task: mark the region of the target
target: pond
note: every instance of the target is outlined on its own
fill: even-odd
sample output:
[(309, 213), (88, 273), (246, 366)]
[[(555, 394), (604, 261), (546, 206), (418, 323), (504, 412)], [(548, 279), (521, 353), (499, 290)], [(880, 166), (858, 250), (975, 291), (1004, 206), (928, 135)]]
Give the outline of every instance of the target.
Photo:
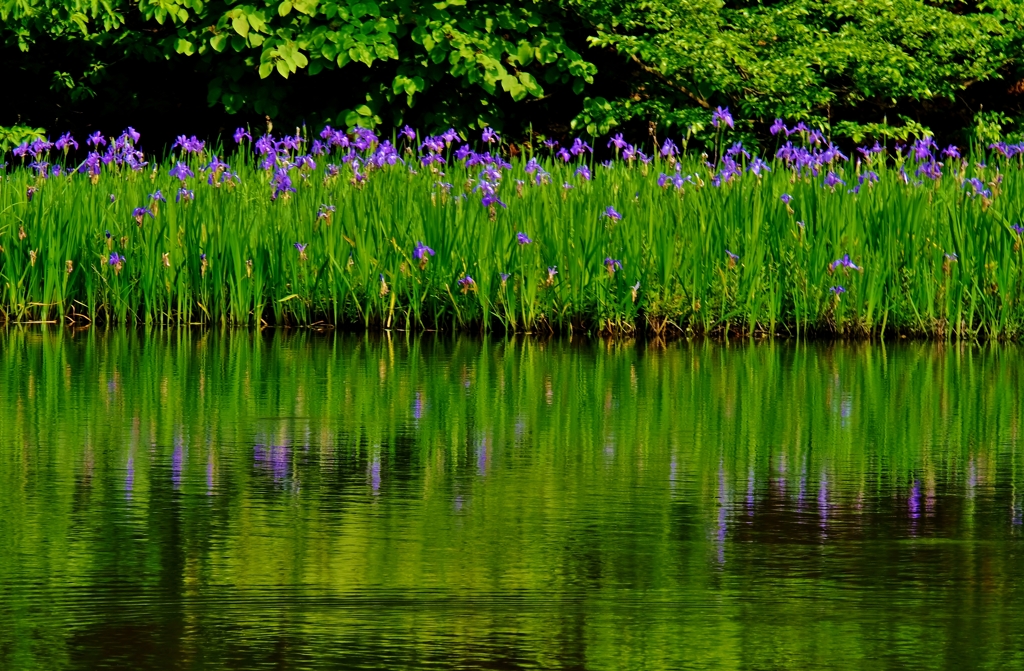
[(660, 345), (602, 340), (475, 339), (268, 332), (81, 332), (23, 329), (0, 333), (0, 669), (337, 669), (695, 669), (1008, 668), (1024, 664), (1021, 423), (1021, 352), (1015, 347), (910, 343), (836, 344), (678, 342)]

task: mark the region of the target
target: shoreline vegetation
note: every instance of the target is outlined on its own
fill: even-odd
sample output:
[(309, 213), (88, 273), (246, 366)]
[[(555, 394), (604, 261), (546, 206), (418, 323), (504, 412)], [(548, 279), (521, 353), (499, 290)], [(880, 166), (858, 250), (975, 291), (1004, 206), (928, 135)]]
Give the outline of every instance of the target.
[[(772, 126), (774, 149), (764, 156), (728, 138), (733, 118), (721, 107), (714, 112), (715, 150), (703, 155), (686, 149), (686, 138), (668, 138), (640, 148), (621, 137), (509, 145), (493, 131), (422, 136), (406, 126), (386, 139), (367, 129), (259, 137), (239, 128), (226, 148), (182, 135), (164, 161), (150, 162), (131, 128), (119, 136), (39, 140), (14, 149), (0, 186), (0, 322), (41, 322), (235, 326), (286, 325), (375, 329), (671, 335), (760, 334), (862, 338), (895, 336), (1017, 340), (1024, 324), (1022, 145), (999, 143), (967, 150), (938, 147), (930, 136), (888, 147), (872, 144), (842, 151), (804, 124)], [(610, 161), (597, 160), (589, 142), (594, 142)]]

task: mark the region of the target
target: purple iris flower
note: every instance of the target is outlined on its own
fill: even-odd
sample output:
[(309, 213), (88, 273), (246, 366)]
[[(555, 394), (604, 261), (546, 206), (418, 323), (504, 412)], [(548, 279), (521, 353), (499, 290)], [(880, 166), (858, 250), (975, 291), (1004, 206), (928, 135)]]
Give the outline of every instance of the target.
[(770, 166), (759, 157), (755, 157), (748, 166), (748, 171), (759, 177), (761, 176), (762, 171), (766, 172), (770, 172), (771, 170)]
[(63, 133), (54, 145), (55, 149), (66, 151), (72, 147), (77, 150), (79, 146), (70, 133)]
[(947, 158), (954, 159), (961, 158), (961, 154), (958, 148), (953, 145), (949, 145), (942, 151), (942, 155)]
[(678, 152), (678, 148), (676, 144), (670, 138), (666, 138), (660, 150), (661, 156), (666, 157), (670, 157), (675, 156)]
[(612, 207), (614, 206), (609, 206), (604, 210), (603, 216), (613, 220), (620, 220), (623, 216)]
[(734, 121), (728, 107), (723, 108), (718, 106), (712, 115), (712, 124), (715, 128), (719, 128), (724, 125), (734, 129)]
[(101, 146), (106, 146), (107, 142), (106, 140), (100, 131), (97, 131), (92, 134), (88, 136), (87, 145), (97, 148)]
[(444, 150), (445, 144), (443, 138), (439, 137), (427, 136), (423, 141), (420, 146), (421, 151), (425, 149), (433, 153), (438, 153)]
[(446, 164), (446, 161), (443, 156), (437, 153), (430, 153), (425, 156), (421, 157), (420, 161), (422, 166), (428, 166), (434, 164)]
[(559, 147), (559, 141), (549, 138), (543, 141), (543, 143), (546, 148), (552, 151)]
[(418, 241), (413, 252), (413, 258), (420, 261), (435, 255), (435, 251), (431, 248)]
[(920, 161), (929, 160), (934, 160), (933, 151), (939, 147), (931, 136), (916, 140), (911, 150), (915, 159)]
[(160, 190), (157, 190), (155, 193), (149, 194), (149, 199), (152, 201), (158, 201), (166, 203), (166, 199)]
[(332, 213), (336, 211), (336, 207), (332, 205), (321, 204), (318, 209), (317, 214), (317, 220), (325, 220), (330, 219)]
[(272, 155), (274, 152), (274, 141), (271, 135), (264, 135), (255, 142), (254, 147), (259, 155), (263, 156), (268, 155)]
[(870, 159), (875, 153), (879, 153), (883, 150), (877, 141), (873, 147), (869, 147), (863, 146), (857, 147), (856, 151), (862, 155), (866, 159)]
[(920, 165), (915, 172), (915, 176), (919, 176), (923, 175), (928, 178), (934, 180), (941, 178), (942, 174), (940, 163), (932, 159)]
[(574, 156), (577, 156), (585, 152), (589, 152), (592, 153), (592, 148), (584, 141), (580, 138), (575, 138), (569, 152)]
[(482, 132), (482, 141), (488, 144), (496, 142), (500, 142), (500, 138), (494, 130), (489, 127), (485, 127)]
[(186, 201), (190, 201), (194, 200), (194, 191), (193, 191), (183, 187), (178, 189), (175, 199), (176, 202)]
[(974, 192), (971, 197), (981, 196), (987, 198), (991, 197), (991, 190), (987, 189), (981, 179), (977, 178), (971, 178), (963, 181), (964, 188), (972, 187)]
[(196, 136), (187, 137), (183, 135), (179, 135), (172, 147), (171, 146), (172, 151), (177, 147), (181, 148), (184, 153), (198, 153), (202, 151), (205, 146), (205, 142), (198, 140)]
[(406, 125), (399, 131), (399, 135), (405, 137), (409, 142), (415, 141), (416, 137), (416, 132), (410, 126)]
[(603, 263), (610, 274), (614, 274), (616, 270), (622, 270), (622, 263), (620, 260), (616, 260), (610, 257), (606, 257)]
[(859, 178), (859, 186), (867, 182), (871, 184), (877, 183), (879, 181), (879, 177), (877, 173), (869, 170), (862, 174)]
[(841, 184), (845, 185), (845, 181), (840, 178), (835, 172), (829, 170), (824, 181), (824, 186), (830, 188), (834, 189), (837, 185)]
[(114, 266), (125, 263), (125, 257), (121, 255), (117, 252), (112, 252), (109, 257), (108, 262), (109, 266)]
[(746, 158), (750, 159), (750, 153), (746, 150), (741, 141), (733, 144), (726, 152), (726, 156), (735, 158), (740, 155), (744, 156)]
[(532, 241), (528, 236), (528, 235), (520, 231), (517, 235), (517, 241), (520, 246), (530, 244), (532, 243)]
[(224, 162), (219, 159), (215, 154), (210, 163), (206, 166), (205, 170), (212, 172), (222, 172), (230, 170), (230, 166)]
[(845, 288), (841, 286), (834, 286), (830, 287), (829, 291), (833, 293), (834, 295), (838, 296), (846, 292)]
[(622, 133), (617, 133), (614, 137), (610, 139), (606, 146), (610, 148), (610, 147), (614, 146), (617, 150), (624, 148), (627, 144), (624, 139)]
[(138, 207), (133, 209), (132, 215), (135, 219), (141, 223), (142, 219), (147, 215), (153, 218), (153, 213), (150, 209), (143, 207)]
[(788, 205), (792, 200), (792, 196), (791, 195), (787, 193), (783, 193), (780, 197), (780, 199), (783, 203)]
[(846, 268), (851, 270), (862, 271), (863, 269), (852, 262), (848, 254), (844, 254), (843, 257), (832, 262), (829, 266), (829, 271), (831, 272), (841, 267)]
[(556, 157), (564, 161), (562, 162), (567, 162), (571, 160), (571, 156), (569, 152), (564, 148), (560, 148), (556, 154)]
[(726, 249), (725, 252), (731, 264), (735, 264), (739, 259), (738, 255), (731, 252), (730, 250)]
[(184, 182), (186, 178), (194, 177), (194, 174), (187, 164), (179, 162), (169, 171), (169, 175)]
[(246, 129), (239, 127), (234, 133), (233, 138), (236, 144), (241, 144), (242, 140), (245, 139), (252, 143), (252, 136)]
[[(304, 142), (304, 138), (300, 136), (286, 136), (283, 137), (278, 146), (278, 151), (284, 152), (285, 151), (299, 150)], [(373, 140), (376, 140), (375, 135)]]
[(575, 172), (575, 176), (579, 176), (588, 181), (591, 180), (592, 176), (590, 169), (585, 165), (580, 165)]
[(677, 190), (681, 190), (686, 183), (693, 183), (693, 175), (682, 176), (678, 171), (674, 176), (671, 177), (669, 181)]
[(490, 207), (496, 205), (506, 208), (507, 206), (496, 194), (490, 193), (485, 195), (482, 199), (482, 205), (485, 207)]
[(464, 293), (475, 287), (475, 281), (471, 276), (467, 275), (460, 279), (459, 279), (457, 283)]
[(306, 248), (308, 247), (308, 243), (295, 242), (294, 246), (300, 253), (305, 252)]
[(502, 176), (502, 174), (500, 170), (493, 166), (489, 166), (480, 172), (481, 179), (492, 183), (492, 186), (496, 186)]
[(278, 196), (291, 192), (297, 192), (286, 170), (280, 169), (275, 172), (273, 180), (274, 191), (271, 198), (272, 200), (276, 200)]
[(781, 118), (777, 118), (772, 125), (769, 130), (772, 135), (778, 135), (779, 133), (790, 134), (788, 129)]
[(677, 190), (682, 189), (686, 183), (692, 183), (693, 179), (691, 175), (684, 177), (678, 171), (673, 175), (671, 176), (662, 172), (658, 178), (657, 183), (659, 187), (664, 188), (670, 184), (676, 187)]
[(1024, 226), (1018, 223), (1011, 225), (1012, 230), (1019, 235), (1024, 235)]
[(300, 169), (316, 170), (316, 164), (313, 158), (309, 155), (297, 156), (293, 166)]
[(53, 146), (53, 144), (43, 139), (35, 139), (29, 146), (29, 150), (35, 158), (39, 158), (43, 154), (48, 152)]

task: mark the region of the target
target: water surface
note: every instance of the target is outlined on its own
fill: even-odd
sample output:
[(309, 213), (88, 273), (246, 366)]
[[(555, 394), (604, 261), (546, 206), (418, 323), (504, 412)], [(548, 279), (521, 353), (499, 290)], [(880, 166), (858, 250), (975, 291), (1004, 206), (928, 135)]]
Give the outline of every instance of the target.
[(0, 335), (0, 669), (528, 669), (696, 669), (1007, 668), (1024, 666), (1023, 464), (1019, 464), (1022, 355), (1013, 347), (924, 345), (671, 344), (659, 347), (627, 343), (288, 334), (154, 334), (11, 330)]

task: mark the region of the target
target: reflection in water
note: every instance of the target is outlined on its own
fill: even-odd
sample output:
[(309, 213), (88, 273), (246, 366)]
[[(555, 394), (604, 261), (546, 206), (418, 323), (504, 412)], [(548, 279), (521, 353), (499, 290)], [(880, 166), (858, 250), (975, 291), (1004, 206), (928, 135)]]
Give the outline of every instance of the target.
[(674, 344), (661, 348), (603, 342), (234, 334), (101, 334), (15, 330), (0, 337), (0, 669), (183, 668), (696, 668), (1009, 667), (1024, 655), (1024, 594), (1018, 585), (1024, 475), (1018, 461), (1023, 362), (1017, 348), (912, 345)]

